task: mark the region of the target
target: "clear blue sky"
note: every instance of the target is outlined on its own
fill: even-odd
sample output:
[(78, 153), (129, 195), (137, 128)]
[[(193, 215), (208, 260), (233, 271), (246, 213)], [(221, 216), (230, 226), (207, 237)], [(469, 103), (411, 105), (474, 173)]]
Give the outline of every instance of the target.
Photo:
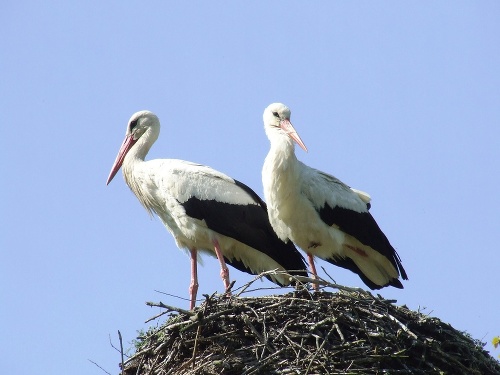
[[(263, 130), (262, 112), (269, 103), (280, 101), (291, 107), (293, 123), (310, 151), (296, 150), (301, 160), (373, 195), (372, 213), (399, 253), (410, 278), (404, 290), (384, 289), (379, 294), (438, 317), (486, 342), (500, 333), (499, 270), (500, 178), (500, 3), (496, 1), (333, 2), (266, 1), (238, 2), (5, 1), (2, 7), (0, 76), (2, 207), (0, 221), (0, 295), (2, 372), (16, 374), (103, 374), (89, 359), (116, 375), (120, 356), (109, 346), (109, 334), (117, 345), (116, 331), (120, 328), (127, 346), (146, 319), (159, 312), (144, 305), (150, 299), (187, 308), (189, 302), (155, 293), (155, 289), (187, 298), (190, 262), (158, 220), (150, 218), (119, 176), (106, 188), (105, 182), (132, 113), (144, 109), (154, 111), (162, 120), (162, 132), (149, 158), (180, 158), (209, 165), (246, 183), (262, 195), (261, 169), (269, 144)], [(208, 257), (200, 271), (200, 294), (223, 290), (216, 261)], [(356, 275), (321, 262), (340, 284), (364, 287)], [(252, 277), (231, 269), (231, 276), (240, 286)]]

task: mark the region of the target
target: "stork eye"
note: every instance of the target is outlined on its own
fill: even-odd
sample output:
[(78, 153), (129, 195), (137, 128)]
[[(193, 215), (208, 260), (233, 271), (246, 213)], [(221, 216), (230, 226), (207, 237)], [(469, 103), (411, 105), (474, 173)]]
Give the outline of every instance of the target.
[(136, 127), (138, 123), (138, 119), (136, 119), (130, 122), (130, 130), (132, 130)]
[(272, 113), (275, 117), (279, 118), (280, 117), (278, 112), (274, 112)]

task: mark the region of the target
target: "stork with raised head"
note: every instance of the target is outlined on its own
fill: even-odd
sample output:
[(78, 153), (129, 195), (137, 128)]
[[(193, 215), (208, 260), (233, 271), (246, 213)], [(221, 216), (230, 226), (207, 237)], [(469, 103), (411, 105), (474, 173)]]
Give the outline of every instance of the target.
[(268, 205), (269, 219), (278, 236), (284, 240), (289, 238), (307, 253), (311, 272), (315, 278), (314, 255), (332, 264), (348, 269), (358, 274), (364, 283), (372, 289), (379, 289), (389, 285), (403, 289), (399, 276), (404, 280), (408, 279), (399, 256), (377, 224), (369, 211), (370, 197), (365, 193), (351, 188), (333, 176), (308, 166), (298, 160), (294, 150), (294, 142), (307, 152), (306, 147), (290, 121), (291, 110), (282, 103), (273, 103), (266, 108), (263, 115), (265, 131), (270, 141), (270, 150), (265, 160), (262, 172), (265, 199)]
[[(226, 290), (229, 286), (229, 273), (226, 263), (241, 271), (256, 274), (272, 270), (287, 271), (295, 275), (306, 275), (306, 267), (302, 256), (291, 241), (278, 239), (269, 222), (265, 204), (254, 191), (242, 183), (209, 167), (181, 160), (169, 159), (144, 160), (151, 147), (159, 136), (160, 124), (158, 117), (150, 111), (141, 111), (134, 114), (128, 122), (125, 138), (114, 163), (106, 183), (110, 182), (122, 166), (125, 181), (141, 203), (151, 215), (156, 214), (174, 237), (178, 247), (189, 249), (191, 258), (190, 308), (194, 308), (198, 286), (197, 271), (198, 252), (205, 252), (216, 256), (220, 262), (222, 279)], [(291, 281), (283, 272), (268, 275), (270, 280), (280, 285), (288, 285)]]

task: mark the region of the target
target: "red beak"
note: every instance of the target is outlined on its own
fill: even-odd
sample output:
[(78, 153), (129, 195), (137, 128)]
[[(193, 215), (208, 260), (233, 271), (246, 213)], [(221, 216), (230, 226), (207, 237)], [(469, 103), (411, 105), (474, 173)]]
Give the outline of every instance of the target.
[(280, 122), (280, 125), (281, 129), (285, 131), (302, 149), (307, 152), (307, 149), (305, 145), (296, 131), (289, 120), (290, 119), (285, 119)]
[(115, 161), (113, 165), (107, 180), (106, 185), (108, 185), (122, 166), (124, 158), (133, 145), (135, 144), (137, 140), (134, 140), (132, 135), (128, 135), (123, 142), (123, 143), (119, 151)]

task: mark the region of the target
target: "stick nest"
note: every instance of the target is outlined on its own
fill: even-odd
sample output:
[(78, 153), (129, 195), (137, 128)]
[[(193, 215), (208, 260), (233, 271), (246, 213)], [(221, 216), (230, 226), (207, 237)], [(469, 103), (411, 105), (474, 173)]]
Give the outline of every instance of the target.
[(160, 374), (192, 375), (205, 374), (413, 374), (500, 374), (500, 364), (483, 349), (485, 345), (436, 318), (430, 317), (364, 291), (328, 284), (340, 290), (334, 293), (326, 291), (312, 293), (304, 289), (282, 295), (254, 297), (205, 296), (207, 300), (192, 312), (161, 304), (147, 303), (165, 308), (171, 316), (165, 323), (139, 336), (136, 342), (136, 353), (122, 364), (123, 374), (129, 375)]

